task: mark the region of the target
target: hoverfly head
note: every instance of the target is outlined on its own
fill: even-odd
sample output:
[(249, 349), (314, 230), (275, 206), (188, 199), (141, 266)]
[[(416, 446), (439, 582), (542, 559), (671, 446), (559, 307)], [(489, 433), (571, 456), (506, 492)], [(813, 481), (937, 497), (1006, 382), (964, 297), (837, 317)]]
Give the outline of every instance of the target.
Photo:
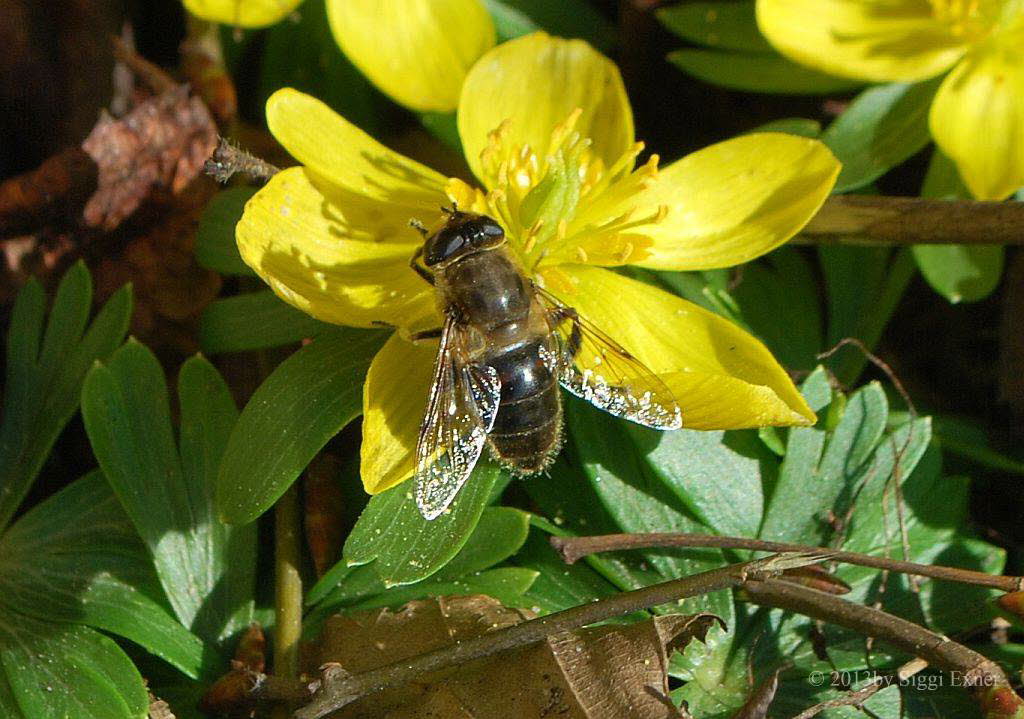
[(441, 208), (447, 216), (444, 226), (435, 233), (426, 237), (423, 252), (424, 263), (429, 267), (442, 265), (473, 253), (497, 247), (504, 243), (505, 237), (502, 227), (492, 218), (481, 214), (459, 211), (454, 205), (450, 208)]

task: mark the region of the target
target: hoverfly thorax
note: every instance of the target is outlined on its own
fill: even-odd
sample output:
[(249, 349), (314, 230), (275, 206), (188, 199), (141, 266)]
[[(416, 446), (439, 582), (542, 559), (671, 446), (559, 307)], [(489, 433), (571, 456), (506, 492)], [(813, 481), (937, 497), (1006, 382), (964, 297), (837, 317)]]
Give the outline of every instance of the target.
[(448, 218), (444, 226), (435, 233), (426, 238), (423, 250), (424, 264), (433, 269), (478, 252), (498, 247), (505, 243), (506, 238), (502, 227), (493, 219), (484, 215), (451, 209), (446, 211)]

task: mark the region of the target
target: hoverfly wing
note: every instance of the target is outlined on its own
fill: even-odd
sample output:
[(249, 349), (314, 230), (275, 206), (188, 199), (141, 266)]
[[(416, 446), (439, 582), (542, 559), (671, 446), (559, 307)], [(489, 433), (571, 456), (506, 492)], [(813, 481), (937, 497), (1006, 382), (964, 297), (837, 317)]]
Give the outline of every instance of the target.
[(654, 429), (671, 430), (682, 428), (682, 420), (679, 406), (672, 392), (658, 376), (609, 336), (545, 290), (537, 286), (536, 291), (546, 308), (548, 323), (557, 342), (556, 356), (549, 361), (557, 373), (561, 385), (571, 393), (614, 415)]
[(442, 331), (427, 408), (420, 430), (416, 450), (416, 501), (421, 515), (428, 520), (436, 518), (449, 506), (475, 467), (497, 413), (500, 395), (500, 383), (494, 368), (466, 363), (463, 338), (459, 327), (449, 317)]

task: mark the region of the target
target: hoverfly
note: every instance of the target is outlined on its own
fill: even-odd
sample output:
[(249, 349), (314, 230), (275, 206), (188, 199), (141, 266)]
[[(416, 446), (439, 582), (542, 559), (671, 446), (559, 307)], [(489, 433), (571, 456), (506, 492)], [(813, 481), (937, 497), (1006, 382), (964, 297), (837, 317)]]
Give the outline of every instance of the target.
[(446, 510), (471, 473), (486, 444), (499, 463), (521, 477), (547, 470), (560, 449), (563, 434), (560, 386), (612, 414), (651, 428), (666, 430), (681, 428), (681, 413), (675, 398), (662, 381), (624, 348), (526, 276), (508, 252), (503, 227), (486, 215), (460, 211), (456, 207), (444, 208), (446, 223), (432, 235), (419, 221), (410, 223), (424, 235), (424, 243), (411, 258), (411, 267), (434, 287), (444, 319), (443, 327), (414, 334), (413, 339), (440, 336), (429, 399), (416, 446), (416, 502), (425, 519), (434, 519)]

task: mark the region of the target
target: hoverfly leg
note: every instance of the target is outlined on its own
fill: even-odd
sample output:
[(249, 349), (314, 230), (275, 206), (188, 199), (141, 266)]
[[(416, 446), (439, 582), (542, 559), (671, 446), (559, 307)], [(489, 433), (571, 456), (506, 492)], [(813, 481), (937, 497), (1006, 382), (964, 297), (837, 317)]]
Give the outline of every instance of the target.
[(408, 333), (405, 338), (412, 342), (417, 342), (430, 339), (435, 339), (440, 338), (443, 332), (443, 328), (440, 327)]
[(573, 307), (563, 306), (551, 310), (550, 315), (557, 325), (565, 321), (571, 322), (571, 328), (568, 336), (565, 342), (564, 351), (567, 360), (571, 362), (576, 359), (582, 344), (582, 328), (579, 319), (578, 313)]
[(429, 270), (421, 266), (417, 261), (423, 256), (423, 250), (422, 247), (416, 250), (410, 261), (410, 267), (427, 282), (433, 286), (435, 283), (435, 279)]

